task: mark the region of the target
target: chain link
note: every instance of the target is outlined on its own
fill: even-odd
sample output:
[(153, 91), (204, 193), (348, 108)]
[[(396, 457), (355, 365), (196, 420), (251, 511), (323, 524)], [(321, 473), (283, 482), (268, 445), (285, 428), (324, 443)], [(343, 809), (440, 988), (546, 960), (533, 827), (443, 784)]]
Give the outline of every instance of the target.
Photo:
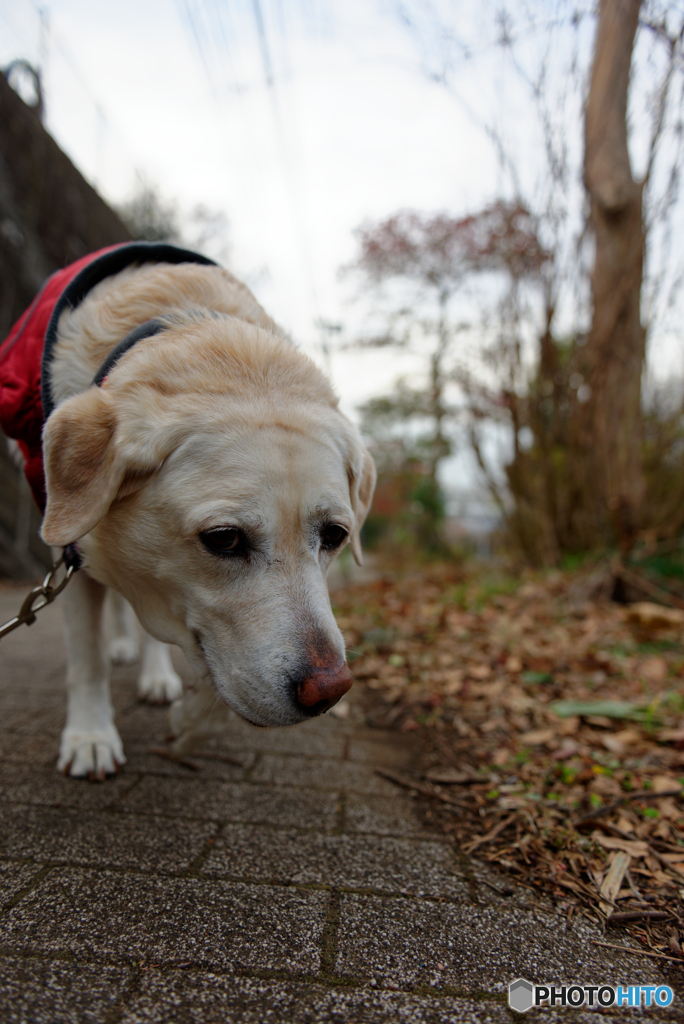
[[(34, 587), (29, 593), (22, 604), (18, 614), (0, 627), (0, 639), (22, 624), (31, 625), (36, 621), (36, 614), (53, 601), (64, 589), (76, 570), (74, 564), (66, 565), (64, 553), (46, 575), (41, 585)], [(64, 567), (64, 575), (57, 583), (53, 582), (62, 567)]]

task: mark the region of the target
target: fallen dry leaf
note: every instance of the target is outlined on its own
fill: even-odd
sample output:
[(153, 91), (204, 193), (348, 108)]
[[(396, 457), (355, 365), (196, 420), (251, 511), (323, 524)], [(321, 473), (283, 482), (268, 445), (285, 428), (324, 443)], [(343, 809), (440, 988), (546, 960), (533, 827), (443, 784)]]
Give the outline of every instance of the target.
[(627, 729), (612, 733), (607, 733), (601, 737), (601, 742), (604, 747), (620, 757), (629, 747), (641, 742), (642, 738), (641, 733), (631, 729)]
[(521, 744), (527, 746), (544, 745), (550, 743), (555, 739), (556, 733), (554, 729), (542, 729), (540, 730), (532, 730), (521, 734), (519, 740)]
[(619, 781), (612, 777), (600, 774), (594, 777), (589, 784), (589, 788), (592, 793), (600, 794), (610, 799), (620, 796), (622, 791)]
[(580, 750), (578, 743), (572, 740), (564, 739), (560, 748), (554, 751), (553, 756), (556, 760), (564, 760), (575, 756)]
[(667, 664), (664, 658), (658, 656), (654, 656), (644, 660), (638, 668), (638, 672), (647, 682), (654, 683), (660, 683), (666, 678), (667, 672)]
[(380, 670), (387, 664), (380, 657), (371, 657), (357, 665), (355, 662), (352, 667), (353, 676), (357, 679), (366, 679), (377, 675)]
[(472, 678), (478, 680), (485, 680), (491, 678), (492, 671), (489, 665), (481, 664), (467, 666), (467, 675)]
[(604, 835), (599, 832), (594, 832), (591, 837), (606, 849), (623, 851), (633, 858), (640, 858), (647, 857), (650, 853), (649, 848), (647, 843), (636, 840), (627, 840)]
[(662, 818), (656, 825), (652, 833), (653, 837), (659, 838), (665, 841), (669, 841), (671, 839), (672, 833), (670, 825), (668, 821)]
[(654, 792), (659, 793), (682, 789), (682, 783), (677, 779), (670, 776), (662, 775), (655, 775), (651, 781)]
[(610, 917), (614, 909), (613, 905), (625, 875), (631, 863), (631, 855), (627, 852), (619, 851), (613, 855), (608, 871), (600, 887), (600, 893), (604, 900), (599, 902), (599, 906), (606, 917)]
[(684, 727), (672, 729), (663, 729), (658, 734), (658, 738), (661, 742), (668, 743), (684, 743)]
[(658, 812), (661, 817), (670, 821), (677, 821), (681, 816), (681, 812), (675, 801), (671, 796), (657, 801), (656, 805)]
[(663, 628), (681, 627), (684, 623), (684, 611), (659, 605), (649, 602), (639, 602), (630, 606), (626, 612), (626, 620), (634, 622), (647, 629), (657, 630)]

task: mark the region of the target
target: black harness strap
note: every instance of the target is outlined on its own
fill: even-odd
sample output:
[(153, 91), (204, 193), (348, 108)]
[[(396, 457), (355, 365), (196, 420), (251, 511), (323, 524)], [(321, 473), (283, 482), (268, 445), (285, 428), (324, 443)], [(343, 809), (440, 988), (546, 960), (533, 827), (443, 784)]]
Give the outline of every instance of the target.
[(100, 386), (122, 356), (141, 340), (158, 334), (166, 327), (162, 320), (155, 318), (137, 327), (122, 340), (115, 347), (108, 355), (98, 370), (93, 380), (94, 385)]

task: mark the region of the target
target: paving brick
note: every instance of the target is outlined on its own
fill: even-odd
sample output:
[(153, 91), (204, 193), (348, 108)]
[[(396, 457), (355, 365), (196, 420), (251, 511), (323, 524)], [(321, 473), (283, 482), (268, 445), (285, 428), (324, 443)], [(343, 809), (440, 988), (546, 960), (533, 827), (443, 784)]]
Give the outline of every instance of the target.
[(7, 806), (0, 813), (0, 852), (7, 857), (32, 857), (41, 861), (95, 866), (128, 867), (146, 871), (159, 870), (177, 872), (187, 869), (215, 832), (215, 825), (164, 818), (130, 816), (38, 807)]
[(264, 754), (250, 777), (250, 781), (280, 785), (300, 786), (307, 788), (322, 788), (392, 796), (396, 795), (396, 786), (377, 775), (365, 765), (321, 757), (310, 758)]
[(4, 1024), (101, 1024), (122, 1000), (131, 983), (133, 972), (131, 968), (55, 961), (49, 962), (34, 958), (1, 957), (0, 962), (0, 1018)]
[(30, 883), (31, 879), (35, 877), (40, 867), (35, 864), (28, 864), (14, 863), (10, 861), (0, 861), (0, 906), (5, 904)]
[(85, 809), (102, 809), (114, 805), (124, 791), (137, 781), (134, 775), (121, 773), (102, 784), (91, 784), (86, 780), (63, 777), (56, 769), (56, 746), (54, 755), (55, 760), (50, 764), (37, 765), (11, 761), (7, 763), (0, 762), (0, 798), (2, 805), (15, 804), (28, 804), (49, 806), (78, 807)]
[(9, 952), (70, 953), (80, 959), (177, 965), (191, 963), (231, 969), (247, 967), (308, 973), (318, 969), (320, 944), (329, 896), (326, 892), (188, 879), (166, 878), (56, 867), (36, 890), (0, 918), (0, 943)]
[(263, 822), (288, 826), (302, 827), (333, 828), (336, 819), (337, 799), (334, 793), (282, 787), (277, 788), (247, 784), (236, 784), (212, 780), (145, 777), (120, 805), (122, 809), (139, 813), (166, 814), (184, 817), (242, 822)]
[[(22, 626), (5, 636), (2, 641), (3, 672), (0, 678), (0, 689), (5, 690), (13, 689), (20, 694), (29, 687), (16, 688), (12, 685), (19, 675), (27, 674), (27, 661), (36, 654), (47, 655), (39, 671), (31, 674), (31, 692), (35, 691), (45, 684), (46, 678), (56, 672), (65, 672), (65, 654), (63, 640), (63, 618), (58, 604), (52, 604), (41, 611), (36, 623), (29, 627)], [(0, 623), (16, 615), (33, 583), (24, 583), (14, 586), (0, 589)]]
[[(166, 739), (170, 732), (169, 717), (169, 710), (167, 706), (152, 706), (139, 702), (133, 693), (126, 701), (123, 707), (117, 709), (116, 722), (128, 757), (128, 747), (135, 744), (138, 749), (146, 749), (150, 746), (166, 745)], [(114, 695), (117, 692), (113, 686)]]
[[(32, 730), (30, 732), (6, 729), (0, 732), (0, 764), (5, 764), (13, 762), (36, 767), (50, 767), (55, 771), (57, 759), (57, 733), (53, 743), (46, 742), (45, 734), (41, 731)], [(3, 722), (5, 718), (5, 711), (3, 707)]]
[(121, 1024), (203, 1024), (216, 1021), (222, 1024), (377, 1024), (482, 1024), (510, 1024), (510, 1014), (503, 1004), (451, 998), (442, 999), (396, 992), (369, 989), (327, 988), (321, 985), (225, 976), (202, 972), (163, 972), (151, 970), (146, 972), (139, 993), (131, 1002), (121, 1020)]
[(654, 968), (632, 957), (592, 946), (591, 939), (601, 939), (601, 932), (582, 921), (566, 932), (561, 918), (517, 909), (460, 906), (427, 901), (350, 895), (342, 897), (336, 970), (359, 979), (374, 977), (381, 983), (394, 982), (403, 988), (423, 984), (434, 986), (448, 985), (470, 992), (505, 992), (511, 980), (523, 977), (538, 985), (550, 980), (578, 983), (654, 984), (659, 976)]
[(25, 707), (18, 703), (16, 703), (12, 706), (5, 702), (5, 692), (0, 691), (1, 697), (3, 705), (2, 710), (2, 722), (4, 734), (18, 732), (27, 724), (31, 725), (31, 717)]
[[(422, 830), (410, 795), (372, 774), (375, 766), (411, 771), (417, 740), (364, 727), (358, 705), (344, 721), (329, 715), (290, 729), (256, 729), (221, 709), (219, 731), (202, 745), (238, 755), (251, 770), (207, 760), (197, 774), (148, 753), (149, 746), (165, 741), (168, 711), (138, 704), (135, 691), (139, 665), (115, 667), (112, 680), (117, 719), (130, 760), (122, 775), (99, 786), (60, 777), (54, 768), (65, 709), (61, 610), (56, 602), (33, 627), (3, 640), (0, 680), (0, 841), (10, 856), (0, 862), (0, 892), (5, 908), (0, 917), (0, 1021), (4, 1024), (185, 1024), (354, 1024), (496, 1024), (513, 1019), (504, 999), (508, 981), (522, 975), (534, 981), (662, 982), (655, 963), (591, 944), (600, 935), (582, 920), (566, 933), (563, 920), (544, 910), (544, 897), (512, 885), (509, 878), (471, 860), (479, 904), (473, 905), (450, 843)], [(11, 615), (27, 588), (0, 588), (0, 622)], [(569, 1011), (544, 1009), (544, 1024), (567, 1024)], [(682, 1020), (679, 1002), (670, 1013), (650, 1010), (649, 1020)], [(633, 1010), (603, 1014), (602, 1021), (634, 1021)], [(208, 851), (197, 876), (187, 871), (200, 851)], [(574, 1024), (592, 1024), (594, 1014), (572, 1012)]]
[(456, 872), (451, 846), (446, 843), (346, 835), (342, 836), (249, 826), (230, 825), (223, 828), (202, 868), (202, 875), (219, 877), (224, 876), (306, 884), (313, 883), (359, 889), (368, 889), (397, 894), (401, 891), (469, 900), (468, 884)]
[(263, 751), (269, 753), (290, 753), (308, 756), (318, 756), (342, 758), (347, 744), (347, 728), (331, 715), (324, 715), (295, 726), (266, 729), (255, 727), (231, 715), (221, 733), (222, 741), (229, 750), (249, 749)]
[(392, 835), (418, 835), (423, 831), (410, 799), (405, 796), (384, 797), (351, 793), (346, 797), (345, 814), (346, 831)]
[(405, 734), (396, 735), (389, 739), (386, 733), (379, 733), (373, 730), (356, 730), (349, 739), (347, 758), (352, 761), (357, 761), (375, 767), (394, 768), (398, 769), (409, 766), (415, 757), (417, 746), (415, 740)]
[[(47, 737), (58, 738), (65, 721), (65, 702), (63, 678), (61, 676), (47, 692), (31, 693), (22, 696), (2, 691), (2, 724), (4, 729), (35, 735), (37, 731)], [(55, 762), (57, 754), (55, 747)]]
[(550, 913), (554, 912), (552, 903), (544, 898), (542, 894), (516, 884), (514, 876), (505, 874), (486, 862), (470, 857), (468, 861), (469, 872), (473, 881), (479, 903), (510, 906), (517, 905), (529, 908), (531, 904), (537, 909), (543, 909)]

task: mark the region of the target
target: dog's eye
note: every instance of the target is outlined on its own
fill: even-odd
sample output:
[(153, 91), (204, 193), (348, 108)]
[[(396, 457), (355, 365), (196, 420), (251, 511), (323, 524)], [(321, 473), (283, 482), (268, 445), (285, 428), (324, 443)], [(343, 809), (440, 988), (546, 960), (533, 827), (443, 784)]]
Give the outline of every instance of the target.
[(245, 545), (243, 536), (237, 528), (226, 528), (224, 529), (216, 529), (200, 533), (199, 538), (202, 544), (211, 552), (215, 554), (228, 556), (243, 553)]
[(333, 524), (329, 524), (321, 530), (321, 546), (326, 550), (333, 550), (337, 548), (343, 543), (347, 536), (347, 530), (341, 526)]

